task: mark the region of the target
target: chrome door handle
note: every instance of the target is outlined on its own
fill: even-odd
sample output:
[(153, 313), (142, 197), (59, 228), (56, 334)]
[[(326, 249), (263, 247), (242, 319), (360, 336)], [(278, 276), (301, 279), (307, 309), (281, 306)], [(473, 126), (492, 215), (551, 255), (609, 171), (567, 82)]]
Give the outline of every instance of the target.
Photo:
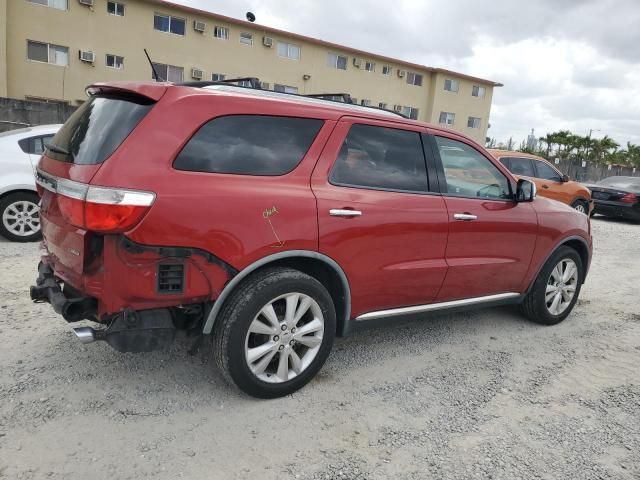
[(357, 210), (343, 209), (330, 209), (329, 212), (330, 216), (343, 217), (350, 217), (361, 216), (362, 212)]
[(478, 217), (476, 215), (464, 213), (458, 213), (454, 214), (454, 220), (470, 221), (477, 220)]

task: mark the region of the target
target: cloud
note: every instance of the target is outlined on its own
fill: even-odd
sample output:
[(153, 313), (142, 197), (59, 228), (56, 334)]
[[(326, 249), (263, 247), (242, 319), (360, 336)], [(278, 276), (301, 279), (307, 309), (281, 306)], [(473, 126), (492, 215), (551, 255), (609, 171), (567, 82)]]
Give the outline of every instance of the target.
[(398, 0), (391, 2), (325, 0), (321, 2), (280, 0), (222, 0), (214, 4), (209, 0), (172, 0), (180, 3), (240, 18), (249, 10), (256, 14), (258, 23), (418, 63), (451, 69), (502, 82), (506, 86), (495, 90), (489, 135), (503, 141), (511, 136), (520, 141), (534, 127), (538, 135), (564, 128), (586, 135), (590, 129), (599, 129), (615, 137), (617, 141), (640, 143), (640, 27), (640, 6), (637, 0), (537, 0), (533, 2), (459, 0), (448, 2), (433, 0)]

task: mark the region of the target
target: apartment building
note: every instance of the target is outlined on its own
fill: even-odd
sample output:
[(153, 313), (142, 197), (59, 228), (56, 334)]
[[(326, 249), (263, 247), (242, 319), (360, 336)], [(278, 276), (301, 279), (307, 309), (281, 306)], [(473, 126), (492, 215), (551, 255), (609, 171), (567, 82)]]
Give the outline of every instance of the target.
[(197, 80), (218, 80), (248, 76), (260, 78), (263, 88), (294, 93), (348, 93), (359, 104), (393, 109), (418, 120), (445, 125), (483, 143), (487, 133), (493, 90), (499, 83), (444, 69), (420, 65), (236, 19), (159, 0), (0, 0), (0, 97), (80, 104), (85, 98), (85, 87), (92, 82), (123, 80), (151, 80), (155, 77), (142, 49), (147, 48), (160, 78), (174, 82)]

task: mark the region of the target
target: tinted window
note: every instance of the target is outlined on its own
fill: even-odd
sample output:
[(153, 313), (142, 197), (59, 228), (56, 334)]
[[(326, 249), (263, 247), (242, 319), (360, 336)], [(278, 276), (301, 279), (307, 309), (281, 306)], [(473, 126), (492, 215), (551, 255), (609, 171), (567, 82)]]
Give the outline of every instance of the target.
[(510, 157), (509, 160), (509, 169), (514, 175), (518, 175), (532, 177), (536, 177), (532, 161), (528, 158), (516, 157)]
[(203, 125), (190, 140), (175, 160), (174, 165), (176, 169), (193, 171), (255, 175), (280, 175), (290, 172), (303, 158), (323, 124), (323, 120), (272, 116), (238, 115), (216, 118)]
[(53, 134), (50, 135), (33, 137), (31, 137), (22, 139), (18, 141), (20, 147), (24, 153), (42, 155), (45, 149), (51, 141)]
[(535, 161), (537, 172), (537, 177), (544, 179), (558, 181), (562, 180), (561, 174), (560, 176), (557, 171), (545, 163), (540, 161)]
[(50, 142), (51, 146), (47, 150), (47, 156), (59, 160), (79, 164), (97, 164), (102, 162), (111, 155), (138, 124), (151, 108), (153, 104), (136, 99), (116, 98), (105, 96), (91, 98), (76, 110)]
[(503, 199), (511, 198), (509, 183), (506, 177), (487, 158), (465, 143), (441, 137), (435, 137), (438, 147), (445, 175), (448, 195), (457, 196)]
[(350, 130), (343, 144), (332, 171), (330, 179), (332, 183), (337, 184), (381, 189), (424, 192), (428, 190), (425, 160), (419, 133), (395, 129), (365, 125), (353, 125)]

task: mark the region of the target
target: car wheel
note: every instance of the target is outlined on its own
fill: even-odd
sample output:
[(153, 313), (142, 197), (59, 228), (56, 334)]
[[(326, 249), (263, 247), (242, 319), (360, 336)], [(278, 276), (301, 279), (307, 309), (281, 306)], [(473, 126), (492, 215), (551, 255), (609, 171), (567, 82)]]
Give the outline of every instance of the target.
[(584, 214), (588, 214), (589, 207), (588, 202), (587, 202), (583, 200), (577, 200), (573, 202), (572, 207), (573, 208), (579, 212)]
[(569, 315), (578, 299), (584, 274), (583, 265), (580, 257), (574, 249), (566, 246), (562, 246), (552, 254), (543, 267), (522, 304), (522, 310), (529, 319), (537, 323), (548, 325), (554, 325), (560, 323)]
[(216, 321), (214, 333), (214, 354), (218, 365), (224, 376), (247, 394), (261, 398), (272, 398), (284, 396), (298, 390), (313, 378), (323, 365), (330, 352), (335, 335), (336, 321), (334, 305), (330, 295), (324, 286), (314, 278), (299, 271), (281, 267), (264, 269), (250, 277), (229, 297)]
[(12, 241), (21, 242), (29, 242), (41, 239), (39, 205), (40, 200), (37, 194), (28, 192), (17, 192), (6, 195), (0, 202), (0, 215), (2, 219), (0, 223), (0, 233), (6, 238)]

